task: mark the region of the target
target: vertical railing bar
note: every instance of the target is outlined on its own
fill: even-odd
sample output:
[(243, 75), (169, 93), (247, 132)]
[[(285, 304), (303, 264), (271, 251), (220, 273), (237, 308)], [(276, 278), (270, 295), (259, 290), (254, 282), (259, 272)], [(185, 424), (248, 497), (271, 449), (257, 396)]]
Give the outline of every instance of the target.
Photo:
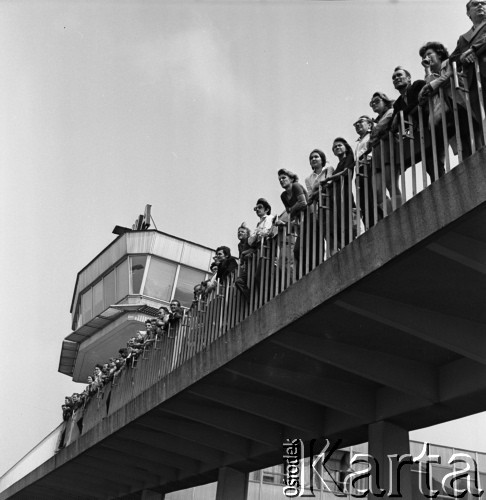
[(401, 110), (400, 113), (399, 138), (399, 143), (400, 165), (400, 175), (402, 191), (402, 195), (404, 202), (407, 198), (406, 194), (405, 173), (405, 163), (404, 146), (404, 142), (403, 135), (405, 132), (405, 127), (403, 110)]
[(371, 169), (372, 191), (372, 198), (373, 212), (373, 216), (374, 224), (376, 224), (378, 220), (378, 200), (377, 196), (376, 173), (376, 159), (372, 157), (371, 160)]
[(483, 97), (482, 84), (481, 73), (477, 57), (474, 62), (475, 68), (476, 77), (478, 94), (479, 101), (480, 115), (481, 129), (482, 127), (483, 144), (486, 144), (486, 118), (484, 101)]
[(357, 230), (357, 236), (360, 236), (361, 232), (361, 224), (360, 222), (362, 214), (361, 209), (360, 181), (361, 177), (359, 165), (359, 161), (357, 158), (355, 161), (355, 180), (356, 202), (356, 208)]
[(294, 274), (292, 283), (295, 283), (298, 279), (302, 278), (305, 266), (304, 267), (305, 262), (304, 255), (304, 235), (305, 237), (304, 228), (304, 215), (303, 211), (300, 211), (297, 216), (298, 224), (298, 233), (299, 249), (298, 270), (296, 270), (295, 259), (295, 251), (293, 256), (294, 258)]
[(371, 214), (369, 209), (370, 205), (369, 200), (370, 195), (369, 190), (369, 175), (371, 175), (371, 172), (369, 172), (369, 166), (367, 160), (362, 160), (361, 163), (362, 169), (363, 181), (362, 185), (364, 186), (364, 206), (363, 208), (365, 216), (365, 226), (367, 230), (371, 224)]
[(263, 288), (263, 304), (266, 304), (270, 299), (270, 274), (272, 270), (272, 266), (270, 264), (272, 256), (271, 253), (272, 248), (271, 245), (270, 235), (262, 239), (262, 245), (263, 263), (262, 261), (263, 269), (263, 277), (264, 281)]
[(348, 215), (347, 220), (348, 218), (348, 230), (347, 243), (353, 241), (353, 208), (352, 204), (353, 198), (352, 188), (353, 170), (348, 168), (346, 173), (347, 179), (346, 185), (347, 191)]
[(308, 204), (303, 215), (303, 234), (305, 237), (305, 241), (303, 247), (305, 250), (304, 272), (300, 276), (301, 279), (304, 274), (306, 274), (309, 272), (311, 263), (311, 254), (312, 250), (310, 244), (311, 229), (310, 222), (311, 222), (310, 207)]
[(418, 108), (419, 128), (420, 144), (421, 148), (422, 168), (422, 177), (423, 189), (428, 186), (427, 175), (427, 163), (425, 143), (425, 132), (423, 116), (423, 109), (420, 105)]
[(312, 205), (311, 217), (312, 223), (312, 231), (311, 235), (312, 247), (311, 270), (315, 269), (317, 267), (318, 241), (317, 227), (318, 209), (318, 204), (314, 201)]
[(260, 243), (260, 247), (258, 251), (257, 258), (257, 274), (259, 282), (258, 304), (258, 308), (264, 304), (264, 297), (265, 289), (264, 285), (265, 273), (265, 262), (264, 258), (263, 237)]
[(326, 184), (326, 198), (325, 207), (326, 226), (325, 224), (326, 230), (326, 259), (330, 258), (333, 252), (334, 241), (331, 237), (331, 204), (332, 201), (330, 196), (330, 192), (332, 188), (332, 185)]
[(439, 95), (441, 115), (441, 119), (443, 140), (445, 155), (445, 171), (448, 172), (450, 171), (449, 148), (449, 142), (448, 138), (446, 117), (445, 104), (444, 93), (442, 87), (439, 90)]
[(253, 313), (254, 308), (255, 292), (255, 253), (253, 253), (248, 261), (249, 265), (249, 273), (250, 291), (249, 310), (249, 314)]
[(410, 165), (412, 173), (412, 197), (414, 197), (417, 193), (416, 158), (415, 145), (415, 131), (414, 127), (415, 125), (410, 115), (407, 117), (409, 125), (410, 135), (409, 142), (410, 140)]
[(319, 183), (318, 200), (315, 204), (315, 212), (318, 217), (318, 264), (322, 263), (324, 259), (324, 241), (325, 237), (324, 232), (324, 223), (325, 211), (321, 208), (322, 202), (322, 185)]
[[(433, 114), (431, 111), (429, 114), (429, 128), (431, 132), (433, 158), (434, 176), (436, 180), (438, 177), (438, 158), (437, 143), (434, 123), (433, 120)], [(429, 109), (432, 109), (432, 100), (433, 99), (429, 98)], [(431, 181), (432, 184), (432, 178)]]
[(380, 154), (381, 176), (381, 181), (382, 195), (381, 204), (382, 202), (383, 217), (387, 217), (388, 213), (387, 198), (386, 194), (387, 190), (386, 183), (385, 157), (384, 152), (384, 142), (382, 138), (380, 140)]
[(229, 280), (228, 293), (228, 299), (226, 302), (225, 307), (227, 311), (226, 316), (226, 326), (225, 331), (227, 332), (232, 326), (232, 318), (234, 306), (236, 286), (235, 288), (235, 281), (236, 271), (232, 273), (232, 274)]
[(338, 219), (340, 222), (339, 227), (340, 231), (340, 248), (343, 248), (345, 245), (345, 225), (346, 223), (345, 210), (344, 181), (346, 172), (342, 172), (344, 174), (339, 177), (339, 189), (340, 195), (338, 196), (339, 202), (339, 215)]
[(462, 162), (464, 153), (463, 152), (462, 137), (460, 124), (459, 119), (456, 89), (454, 85), (454, 78), (451, 78), (449, 83), (451, 92), (453, 112), (454, 122), (455, 135), (456, 139), (457, 147), (459, 162)]
[(291, 238), (293, 238), (290, 220), (289, 220), (287, 224), (287, 237), (285, 243), (285, 247), (286, 257), (285, 265), (286, 269), (284, 285), (283, 289), (285, 290), (288, 286), (290, 282), (291, 278), (291, 274), (294, 266), (292, 265), (293, 257), (291, 254), (292, 252)]
[(275, 277), (276, 265), (275, 267), (276, 259), (276, 238), (269, 236), (267, 240), (270, 246), (270, 288), (269, 290), (270, 294), (269, 298), (272, 299), (276, 295), (275, 286)]
[(277, 270), (278, 272), (277, 277), (277, 281), (278, 287), (277, 294), (282, 293), (283, 289), (284, 282), (282, 277), (284, 272), (284, 241), (286, 229), (286, 225), (280, 228), (278, 235), (279, 242), (278, 249), (278, 263)]
[(217, 280), (217, 285), (215, 289), (211, 292), (212, 298), (210, 305), (210, 308), (208, 318), (208, 323), (207, 346), (214, 340), (213, 336), (214, 330), (214, 325), (216, 322), (217, 303), (218, 305), (217, 296), (219, 293), (219, 280)]
[(337, 191), (336, 184), (337, 184), (334, 180), (332, 184), (333, 194), (332, 200), (333, 206), (333, 237), (332, 237), (334, 244), (334, 253), (336, 253), (338, 248), (338, 244), (339, 238), (337, 227), (337, 202), (336, 189)]

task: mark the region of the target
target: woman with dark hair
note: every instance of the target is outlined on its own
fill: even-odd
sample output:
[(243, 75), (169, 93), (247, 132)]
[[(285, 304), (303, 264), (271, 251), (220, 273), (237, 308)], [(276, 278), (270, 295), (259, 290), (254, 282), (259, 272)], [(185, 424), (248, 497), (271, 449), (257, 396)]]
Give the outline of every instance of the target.
[(328, 177), (333, 174), (333, 167), (327, 163), (326, 155), (320, 149), (313, 149), (309, 155), (309, 161), (310, 165), (314, 172), (305, 179), (305, 184), (308, 194), (310, 203), (316, 199), (318, 194), (319, 182), (326, 179)]
[[(343, 137), (337, 137), (333, 142), (332, 150), (339, 161), (334, 173), (321, 183), (326, 186), (329, 211), (330, 216), (329, 221), (331, 237), (329, 242), (331, 253), (338, 248), (340, 248), (349, 243), (354, 235), (353, 220), (353, 209), (355, 206), (353, 195), (351, 190), (355, 164), (353, 151), (348, 142)], [(352, 234), (350, 238), (350, 230), (352, 230)]]
[[(289, 220), (294, 222), (297, 226), (297, 234), (299, 234), (293, 246), (293, 254), (296, 261), (298, 261), (300, 256), (300, 230), (298, 217), (302, 211), (306, 209), (307, 203), (307, 193), (305, 189), (298, 181), (298, 176), (294, 173), (286, 169), (280, 169), (278, 172), (278, 178), (281, 186), (284, 190), (281, 194), (281, 199), (289, 216)], [(275, 224), (278, 225), (284, 225), (287, 223), (281, 220)]]
[(401, 193), (398, 180), (400, 174), (400, 170), (396, 165), (392, 176), (390, 157), (390, 151), (389, 132), (391, 125), (393, 113), (393, 101), (385, 94), (381, 92), (376, 92), (372, 95), (370, 106), (377, 115), (374, 120), (374, 125), (371, 131), (369, 144), (375, 166), (376, 180), (376, 189), (378, 206), (383, 208), (383, 204), (390, 202), (383, 190), (383, 175), (385, 178), (385, 185), (391, 197), (394, 185), (395, 197), (395, 202), (392, 207), (388, 207), (388, 213), (393, 208), (399, 207), (402, 203)]
[(295, 218), (301, 211), (305, 209), (307, 202), (307, 193), (303, 186), (298, 182), (299, 178), (296, 174), (286, 169), (280, 169), (278, 172), (279, 183), (284, 190), (281, 194), (281, 199), (290, 218), (291, 219)]
[[(423, 105), (429, 101), (429, 111), (432, 115), (432, 120), (436, 131), (437, 149), (442, 148), (442, 163), (445, 156), (442, 128), (442, 107), (439, 95), (439, 90), (442, 85), (444, 92), (444, 109), (447, 125), (447, 134), (455, 155), (457, 152), (457, 145), (450, 86), (444, 83), (449, 80), (453, 73), (452, 67), (449, 63), (449, 53), (443, 44), (439, 42), (428, 42), (421, 47), (419, 52), (425, 71), (425, 78), (426, 84), (419, 94), (419, 102)], [(461, 141), (464, 156), (469, 156), (471, 152), (469, 129), (464, 95), (462, 90), (456, 90), (456, 98), (458, 106), (458, 113)], [(475, 117), (473, 116), (476, 128), (478, 128)]]

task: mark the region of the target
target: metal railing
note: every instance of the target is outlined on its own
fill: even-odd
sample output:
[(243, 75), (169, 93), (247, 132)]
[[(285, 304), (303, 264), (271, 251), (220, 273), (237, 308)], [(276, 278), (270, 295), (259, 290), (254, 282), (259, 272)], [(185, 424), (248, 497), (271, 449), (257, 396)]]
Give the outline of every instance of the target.
[[(452, 144), (459, 163), (486, 143), (485, 113), (479, 68), (476, 63), (474, 97), (469, 90), (466, 82), (453, 63), (450, 77), (436, 95), (429, 97), (427, 103), (417, 107), (407, 116), (400, 112), (396, 126), (380, 139), (380, 153), (368, 158), (357, 158), (354, 171), (348, 170), (331, 182), (324, 183), (319, 189), (318, 199), (282, 226), (276, 227), (274, 233), (261, 241), (259, 247), (249, 258), (242, 260), (239, 269), (191, 307), (180, 322), (139, 356), (135, 364), (117, 374), (112, 383), (106, 384), (84, 410), (82, 433), (96, 425), (101, 419), (117, 410), (197, 354), (207, 349), (212, 343), (269, 301), (361, 235), (452, 168), (449, 148)], [(241, 293), (238, 280), (246, 281), (248, 296)]]

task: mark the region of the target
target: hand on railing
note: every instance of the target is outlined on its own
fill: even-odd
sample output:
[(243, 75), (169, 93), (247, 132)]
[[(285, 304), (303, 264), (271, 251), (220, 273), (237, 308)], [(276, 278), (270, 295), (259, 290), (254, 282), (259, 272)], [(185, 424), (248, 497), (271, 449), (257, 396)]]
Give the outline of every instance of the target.
[(462, 53), (459, 59), (459, 61), (463, 64), (469, 63), (470, 64), (474, 64), (477, 60), (477, 56), (475, 52), (472, 48), (471, 48)]
[(346, 174), (346, 170), (345, 170), (338, 173), (333, 174), (320, 182), (321, 186), (324, 188), (332, 185), (332, 183), (336, 182), (342, 177)]
[(420, 91), (419, 93), (418, 100), (420, 105), (423, 105), (427, 103), (429, 98), (433, 95), (434, 91), (431, 84), (427, 83)]

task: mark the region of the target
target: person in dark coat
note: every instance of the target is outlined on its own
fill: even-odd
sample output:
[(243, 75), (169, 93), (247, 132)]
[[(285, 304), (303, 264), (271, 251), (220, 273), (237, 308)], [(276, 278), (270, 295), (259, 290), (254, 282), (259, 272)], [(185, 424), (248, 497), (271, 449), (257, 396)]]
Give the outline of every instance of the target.
[[(449, 61), (458, 63), (458, 69), (462, 69), (466, 77), (470, 94), (471, 104), (475, 121), (475, 129), (479, 128), (478, 125), (480, 123), (479, 100), (478, 88), (475, 73), (475, 62), (478, 60), (481, 79), (483, 103), (486, 103), (486, 4), (480, 0), (469, 0), (466, 5), (467, 14), (474, 26), (466, 33), (460, 36), (455, 49), (450, 56)], [(477, 133), (477, 139), (480, 139), (481, 134)]]
[[(426, 171), (432, 182), (445, 173), (444, 165), (445, 159), (445, 154), (443, 142), (438, 141), (436, 145), (437, 161), (437, 174), (436, 176), (434, 165), (434, 158), (432, 148), (430, 131), (426, 125), (428, 122), (428, 115), (425, 109), (423, 114), (425, 142), (425, 148), (426, 152), (424, 160), (421, 155), (421, 148), (419, 128), (419, 117), (417, 108), (419, 104), (419, 93), (426, 84), (425, 80), (417, 80), (412, 83), (410, 73), (402, 67), (398, 65), (393, 72), (392, 79), (395, 89), (399, 91), (400, 95), (393, 105), (392, 126), (394, 130), (399, 130), (400, 112), (403, 111), (404, 119), (406, 121), (410, 118), (413, 124), (412, 128), (413, 134), (414, 157), (412, 158), (411, 139), (404, 138), (404, 170), (421, 161), (425, 161)], [(396, 168), (400, 168), (399, 157), (399, 146), (397, 142), (395, 148)]]
[(231, 256), (231, 252), (228, 246), (221, 246), (216, 249), (216, 255), (218, 262), (218, 266), (217, 279), (219, 279), (221, 283), (225, 282), (228, 277), (238, 268), (238, 264), (235, 258)]

